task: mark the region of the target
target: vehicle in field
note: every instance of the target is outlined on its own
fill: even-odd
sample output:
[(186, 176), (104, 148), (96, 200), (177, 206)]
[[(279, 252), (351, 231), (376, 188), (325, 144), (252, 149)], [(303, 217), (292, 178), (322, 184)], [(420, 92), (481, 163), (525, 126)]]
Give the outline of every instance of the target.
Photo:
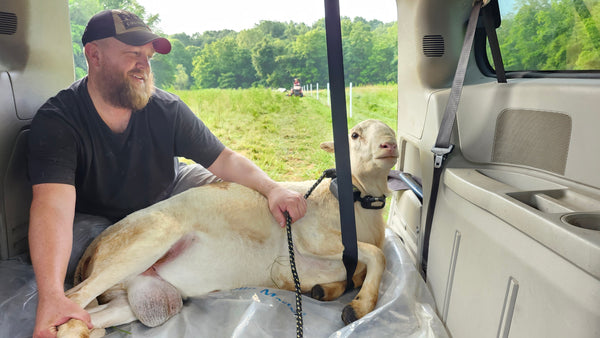
[(294, 79), (293, 85), (289, 93), (288, 92), (288, 96), (297, 96), (302, 97), (304, 96), (303, 93), (302, 87), (299, 80), (297, 79), (298, 78)]
[[(410, 189), (392, 193), (388, 225), (391, 234), (399, 236), (412, 261), (432, 298), (435, 313), (449, 337), (600, 337), (600, 156), (596, 156), (599, 140), (600, 110), (600, 0), (395, 0), (398, 14), (398, 113), (397, 134), (400, 157), (395, 168), (422, 181), (423, 199)], [(67, 0), (2, 0), (0, 10), (0, 262), (26, 256), (29, 206), (32, 192), (27, 177), (26, 151), (29, 125), (37, 109), (52, 95), (74, 82), (73, 52)], [(474, 32), (472, 48), (468, 43), (465, 56), (460, 57), (474, 5), (483, 5)], [(497, 33), (502, 65), (494, 58), (494, 43), (487, 43)], [(444, 114), (455, 109), (456, 117)], [(464, 75), (464, 83), (455, 81)], [(0, 296), (11, 292), (0, 290)]]

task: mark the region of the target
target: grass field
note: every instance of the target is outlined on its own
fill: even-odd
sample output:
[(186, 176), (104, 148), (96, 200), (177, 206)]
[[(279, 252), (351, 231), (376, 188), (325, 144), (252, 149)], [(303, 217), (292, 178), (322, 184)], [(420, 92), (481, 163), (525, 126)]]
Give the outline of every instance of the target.
[[(218, 137), (230, 148), (243, 154), (252, 160), (274, 179), (280, 181), (308, 180), (317, 178), (324, 170), (335, 166), (334, 156), (321, 150), (318, 145), (324, 141), (332, 141), (331, 111), (327, 103), (327, 91), (320, 91), (318, 101), (315, 92), (307, 92), (303, 98), (288, 97), (283, 93), (263, 88), (243, 89), (245, 90), (216, 89), (175, 91)], [(380, 119), (396, 130), (397, 91), (395, 86), (353, 87), (353, 117), (348, 119), (349, 128), (364, 119), (373, 118)]]

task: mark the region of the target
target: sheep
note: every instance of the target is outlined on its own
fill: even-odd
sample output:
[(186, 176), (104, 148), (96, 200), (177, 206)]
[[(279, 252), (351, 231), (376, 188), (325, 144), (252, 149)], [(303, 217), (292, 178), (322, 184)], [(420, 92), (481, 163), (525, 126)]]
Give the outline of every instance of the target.
[[(104, 335), (103, 328), (124, 324), (137, 320), (150, 327), (162, 324), (182, 309), (182, 298), (198, 296), (212, 291), (251, 286), (275, 287), (288, 290), (295, 290), (290, 270), (286, 234), (270, 213), (265, 197), (257, 192), (240, 185), (228, 182), (220, 182), (191, 189), (147, 208), (133, 213), (107, 229), (88, 247), (78, 265), (74, 287), (66, 292), (67, 296), (90, 313), (96, 335)], [(341, 241), (338, 202), (329, 187), (330, 179), (324, 179), (308, 197), (306, 215), (292, 225), (296, 262), (302, 292), (310, 292), (319, 300), (333, 300), (345, 291), (346, 271), (342, 262), (343, 245)], [(387, 176), (399, 156), (393, 129), (379, 121), (367, 119), (351, 129), (349, 135), (352, 181), (362, 196), (384, 196), (388, 193)], [(358, 246), (358, 265), (352, 280), (355, 286), (362, 286), (358, 294), (343, 311), (342, 318), (346, 324), (364, 316), (375, 307), (386, 260), (381, 249), (385, 228), (382, 209), (366, 209), (354, 203)], [(82, 321), (72, 319), (59, 327), (58, 337), (84, 336), (90, 332)], [(281, 182), (286, 188), (305, 193), (315, 181)], [(323, 142), (320, 148), (333, 153), (333, 142)]]

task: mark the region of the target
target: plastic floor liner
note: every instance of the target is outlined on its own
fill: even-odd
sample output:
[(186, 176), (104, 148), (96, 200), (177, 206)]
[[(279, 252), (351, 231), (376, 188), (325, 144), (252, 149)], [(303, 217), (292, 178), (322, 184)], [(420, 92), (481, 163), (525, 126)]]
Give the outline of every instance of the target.
[[(304, 337), (448, 337), (446, 330), (435, 311), (435, 306), (430, 291), (414, 266), (400, 239), (388, 229), (384, 246), (387, 264), (380, 289), (379, 299), (375, 311), (345, 327), (341, 319), (342, 308), (356, 295), (357, 291), (347, 293), (337, 300), (329, 302), (318, 301), (304, 295), (303, 300)], [(232, 290), (216, 292), (184, 301), (184, 306), (181, 312), (159, 327), (149, 328), (138, 322), (107, 329), (107, 337), (292, 337), (296, 335), (295, 306), (295, 293), (288, 291), (262, 287), (249, 287)], [(37, 301), (37, 292), (32, 266), (17, 259), (0, 262), (0, 337), (31, 337), (33, 331)]]

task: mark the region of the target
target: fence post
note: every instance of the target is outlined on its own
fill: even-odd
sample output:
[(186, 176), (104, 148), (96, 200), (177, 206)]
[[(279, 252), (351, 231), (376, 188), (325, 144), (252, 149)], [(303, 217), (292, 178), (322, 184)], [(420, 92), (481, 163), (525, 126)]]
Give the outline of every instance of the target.
[(351, 119), (353, 114), (352, 111), (352, 82), (350, 82), (349, 85), (349, 115)]

